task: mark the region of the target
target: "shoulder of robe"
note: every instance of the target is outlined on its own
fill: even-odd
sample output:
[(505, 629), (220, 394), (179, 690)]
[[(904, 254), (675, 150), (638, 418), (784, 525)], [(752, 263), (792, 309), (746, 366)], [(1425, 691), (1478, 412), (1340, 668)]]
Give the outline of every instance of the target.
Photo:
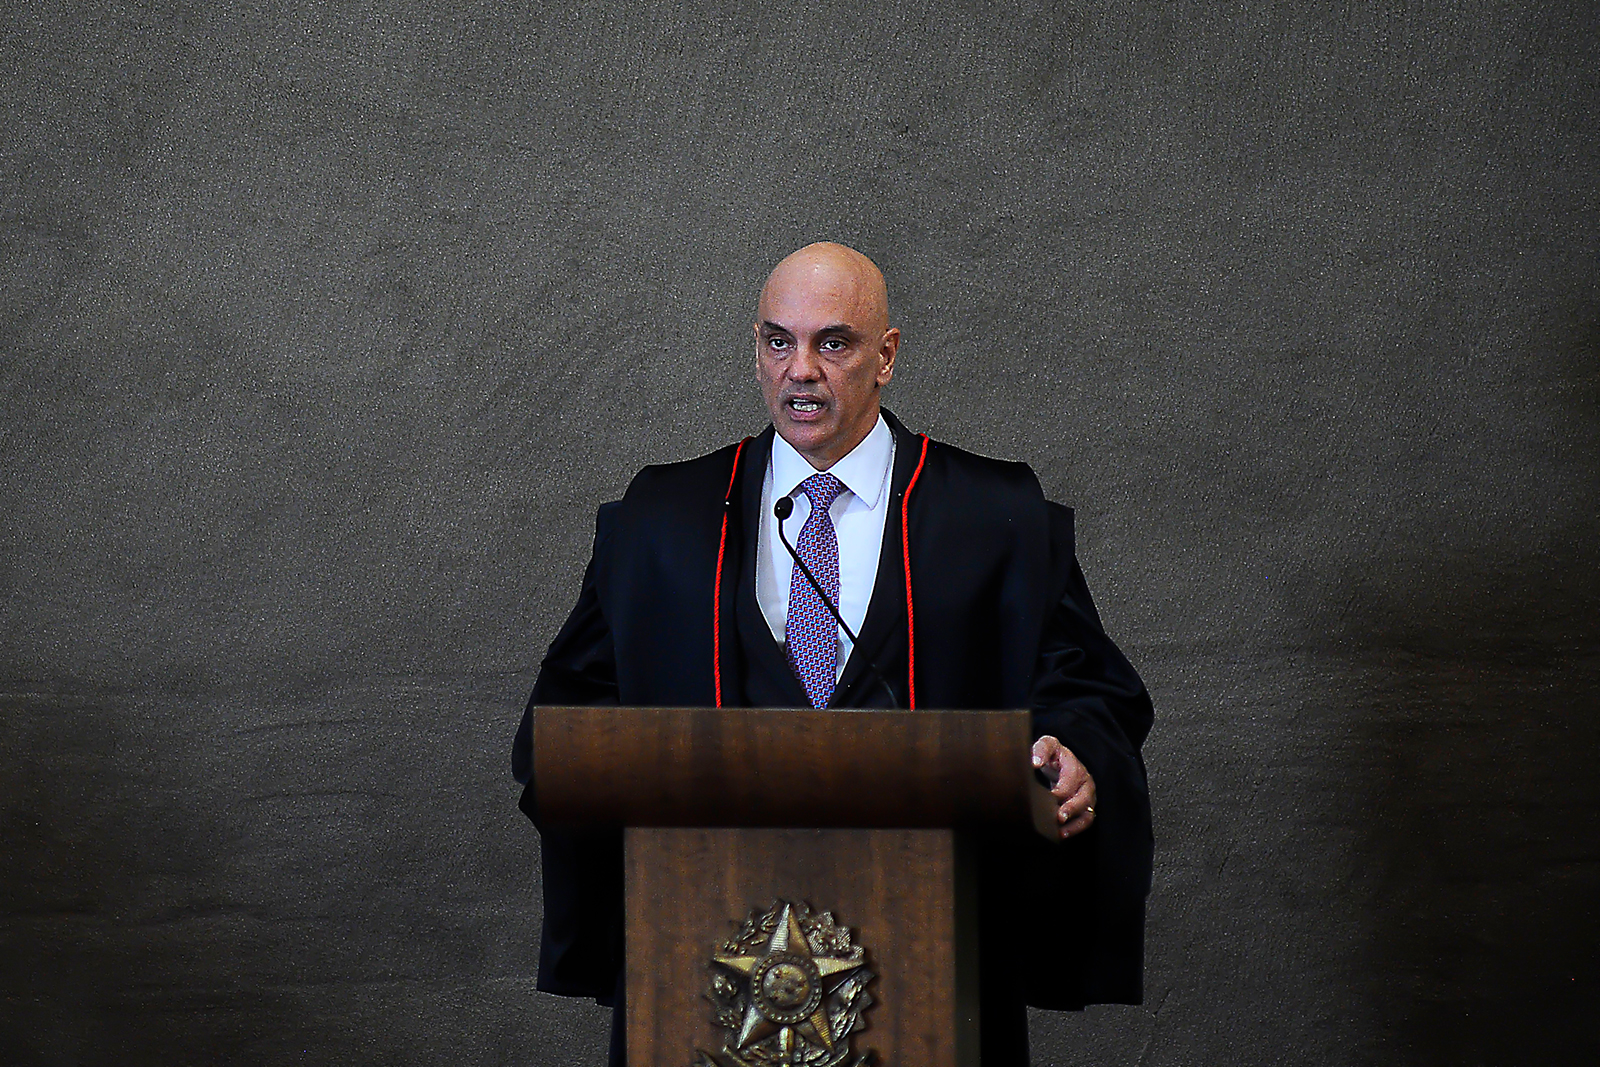
[[(646, 466), (635, 475), (622, 501), (623, 507), (630, 511), (645, 508), (653, 510), (663, 508), (670, 510), (682, 506), (700, 507), (709, 499), (720, 503), (728, 486), (738, 442), (689, 460)], [(741, 469), (747, 464), (750, 450), (747, 446), (740, 462)]]
[(1036, 474), (1026, 462), (992, 458), (940, 441), (931, 441), (923, 474), (926, 484), (920, 482), (912, 494), (914, 504), (918, 493), (928, 492), (927, 500), (948, 495), (965, 502), (965, 507), (983, 512), (999, 521), (1014, 521), (1023, 516), (1042, 525), (1049, 522), (1046, 516), (1046, 501)]

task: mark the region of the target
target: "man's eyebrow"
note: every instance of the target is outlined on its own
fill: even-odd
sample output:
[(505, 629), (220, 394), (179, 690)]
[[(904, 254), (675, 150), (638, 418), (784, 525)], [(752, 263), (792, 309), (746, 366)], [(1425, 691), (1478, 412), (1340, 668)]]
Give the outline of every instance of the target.
[[(840, 337), (852, 341), (858, 340), (861, 335), (854, 327), (847, 323), (836, 323), (820, 328), (815, 334), (820, 337)], [(768, 336), (781, 334), (790, 337), (794, 336), (793, 332), (777, 323), (767, 320), (761, 323), (760, 328), (762, 334)]]

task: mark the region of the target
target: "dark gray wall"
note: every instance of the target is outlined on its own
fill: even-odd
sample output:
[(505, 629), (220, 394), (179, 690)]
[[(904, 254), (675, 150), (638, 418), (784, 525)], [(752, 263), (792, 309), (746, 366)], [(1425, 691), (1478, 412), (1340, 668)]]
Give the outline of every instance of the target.
[[(1476, 1064), (1596, 1062), (1600, 703), (1600, 229), (1596, 6), (1572, 3), (927, 5), (450, 4), (88, 5), (20, 2), (0, 14), (0, 1061), (9, 1064), (562, 1064), (600, 1061), (606, 1012), (534, 993), (537, 852), (506, 771), (510, 735), (539, 658), (575, 593), (595, 508), (645, 462), (692, 456), (761, 426), (746, 337), (755, 289), (778, 256), (816, 237), (853, 242), (885, 266), (906, 340), (890, 403), (917, 430), (1033, 464), (1050, 494), (1079, 507), (1082, 558), (1108, 623), (1146, 673), (1160, 716), (1149, 748), (1160, 843), (1145, 1006), (1034, 1017), (1039, 1064)], [(1071, 967), (1072, 916), (1062, 916), (1053, 947)]]

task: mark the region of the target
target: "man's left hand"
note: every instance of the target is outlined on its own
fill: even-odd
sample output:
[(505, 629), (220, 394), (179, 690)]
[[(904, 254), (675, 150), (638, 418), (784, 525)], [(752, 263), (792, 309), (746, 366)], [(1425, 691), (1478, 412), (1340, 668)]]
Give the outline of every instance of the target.
[(1080, 833), (1091, 825), (1095, 817), (1096, 788), (1093, 778), (1076, 756), (1055, 737), (1047, 735), (1036, 740), (1032, 748), (1032, 763), (1035, 768), (1043, 771), (1046, 777), (1055, 781), (1050, 791), (1059, 804), (1057, 815), (1060, 837), (1065, 839)]

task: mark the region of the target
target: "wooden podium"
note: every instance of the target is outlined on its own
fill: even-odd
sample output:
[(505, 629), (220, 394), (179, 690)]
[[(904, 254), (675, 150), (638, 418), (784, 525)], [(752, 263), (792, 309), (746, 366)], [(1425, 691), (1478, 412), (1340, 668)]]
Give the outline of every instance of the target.
[(780, 1064), (813, 1067), (967, 1067), (978, 1064), (975, 880), (963, 832), (998, 823), (1028, 824), (1054, 837), (1054, 806), (1029, 766), (1030, 722), (1026, 711), (897, 711), (540, 707), (534, 713), (534, 780), (541, 821), (553, 825), (612, 825), (625, 829), (627, 1042), (630, 1067), (776, 1067)]

